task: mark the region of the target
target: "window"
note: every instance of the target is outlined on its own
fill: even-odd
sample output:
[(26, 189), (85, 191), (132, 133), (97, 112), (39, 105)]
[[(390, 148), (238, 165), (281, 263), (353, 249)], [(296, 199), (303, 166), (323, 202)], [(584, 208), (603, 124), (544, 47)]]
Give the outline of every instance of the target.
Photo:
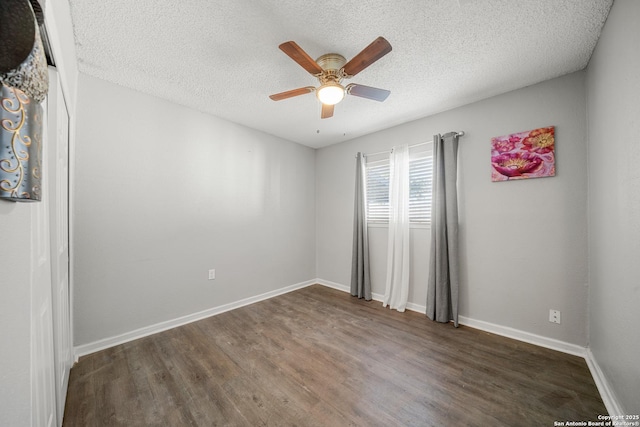
[[(429, 150), (411, 155), (409, 171), (410, 187), (409, 214), (411, 223), (418, 224), (430, 224), (432, 192), (432, 156), (429, 143)], [(389, 223), (389, 188), (390, 170), (389, 159), (367, 162), (366, 167), (367, 219), (368, 223)]]
[(429, 224), (431, 217), (432, 183), (432, 156), (430, 155), (410, 160), (410, 170), (409, 174), (410, 180), (410, 193), (409, 210), (410, 222)]
[(389, 191), (390, 169), (389, 160), (371, 163), (367, 163), (366, 168), (366, 184), (367, 222), (388, 222), (389, 218)]

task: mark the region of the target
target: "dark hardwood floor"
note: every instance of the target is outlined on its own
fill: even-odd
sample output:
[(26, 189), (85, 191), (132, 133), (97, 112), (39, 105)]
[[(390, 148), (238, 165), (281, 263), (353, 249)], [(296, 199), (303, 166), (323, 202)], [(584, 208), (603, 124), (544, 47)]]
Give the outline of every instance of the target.
[(400, 313), (383, 308), (379, 302), (367, 302), (317, 284), (303, 289), (83, 357), (71, 372), (63, 426), (248, 426), (273, 425), (326, 426), (553, 426), (555, 421), (593, 421), (606, 411), (584, 359), (469, 328), (436, 323), (415, 312)]

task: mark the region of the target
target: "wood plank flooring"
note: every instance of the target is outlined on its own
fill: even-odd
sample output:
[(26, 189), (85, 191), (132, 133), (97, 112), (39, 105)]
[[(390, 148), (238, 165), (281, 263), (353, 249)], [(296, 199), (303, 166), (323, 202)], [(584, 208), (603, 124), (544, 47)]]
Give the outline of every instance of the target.
[(553, 426), (555, 421), (592, 421), (606, 411), (584, 359), (468, 328), (436, 323), (415, 312), (400, 313), (383, 308), (379, 302), (367, 302), (323, 286), (315, 285), (277, 297), (83, 357), (71, 372), (63, 426), (262, 426), (270, 425), (337, 426)]

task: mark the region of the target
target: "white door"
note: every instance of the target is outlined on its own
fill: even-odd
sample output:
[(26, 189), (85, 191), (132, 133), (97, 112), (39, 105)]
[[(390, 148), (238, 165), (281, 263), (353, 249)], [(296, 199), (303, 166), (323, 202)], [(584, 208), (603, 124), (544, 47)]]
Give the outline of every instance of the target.
[(69, 216), (68, 212), (69, 142), (69, 117), (57, 72), (53, 69), (49, 69), (50, 87), (48, 98), (48, 139), (47, 147), (49, 155), (47, 176), (49, 183), (48, 199), (50, 210), (51, 285), (52, 293), (53, 337), (55, 360), (55, 384), (57, 413), (57, 424), (61, 426), (64, 413), (64, 408), (70, 369), (72, 364), (72, 352), (70, 319), (69, 266)]
[[(56, 406), (52, 315), (50, 247), (49, 208), (48, 180), (43, 175), (42, 184), (42, 202), (32, 203), (31, 216), (31, 353), (31, 384), (32, 426), (52, 427), (56, 425)], [(44, 168), (49, 167), (47, 150), (43, 148), (41, 163)], [(43, 132), (42, 138), (33, 138), (32, 143), (47, 144), (46, 132)], [(42, 130), (46, 129), (44, 121)]]

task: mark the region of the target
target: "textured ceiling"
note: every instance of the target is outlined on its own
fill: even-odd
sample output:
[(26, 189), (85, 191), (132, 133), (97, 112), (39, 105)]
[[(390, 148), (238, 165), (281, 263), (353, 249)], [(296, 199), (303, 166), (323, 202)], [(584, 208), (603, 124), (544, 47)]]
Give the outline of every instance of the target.
[[(587, 65), (613, 0), (396, 0), (325, 0), (316, 2), (297, 0), (70, 0), (80, 71), (90, 75), (185, 105), (280, 137), (316, 148), (339, 142), (582, 69)], [(293, 39), (313, 58), (334, 51), (350, 59), (378, 36), (384, 36), (394, 48), (390, 53), (348, 81), (390, 90), (392, 95), (383, 103), (350, 96), (336, 106), (333, 118), (321, 120), (319, 103), (313, 93), (277, 102), (268, 99), (269, 94), (316, 84), (317, 80), (277, 48), (280, 43)]]

